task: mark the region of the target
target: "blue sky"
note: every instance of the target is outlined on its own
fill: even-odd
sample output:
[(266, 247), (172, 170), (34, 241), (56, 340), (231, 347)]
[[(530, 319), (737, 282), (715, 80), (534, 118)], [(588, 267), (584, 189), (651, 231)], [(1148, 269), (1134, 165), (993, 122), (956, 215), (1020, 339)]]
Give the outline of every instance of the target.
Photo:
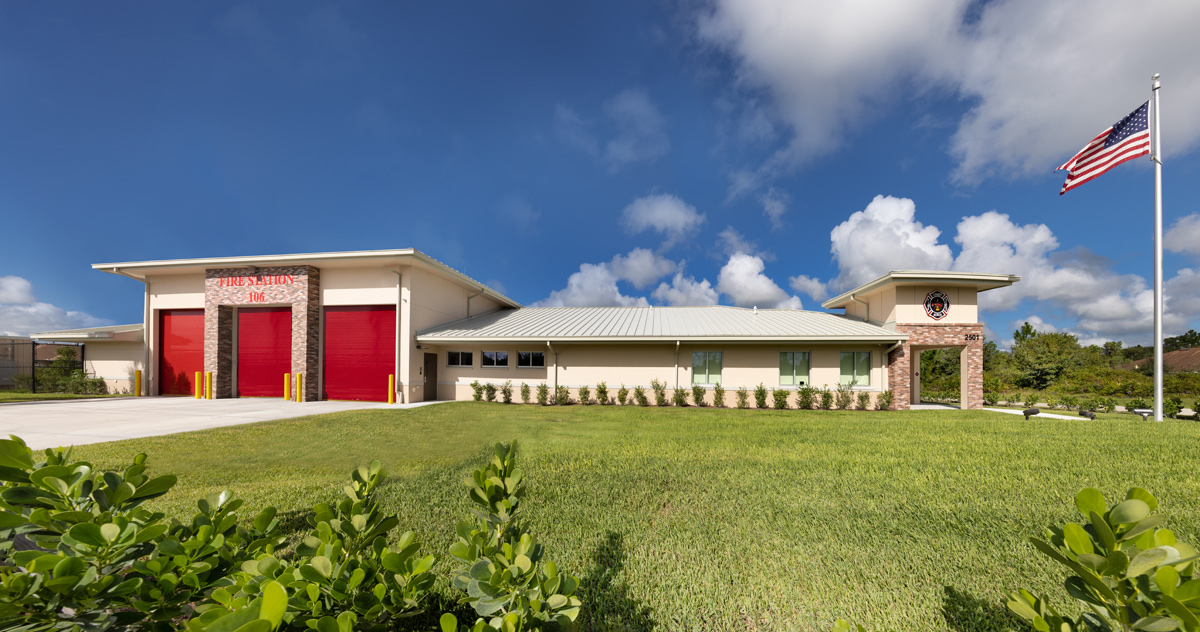
[[(984, 295), (985, 323), (1001, 343), (1024, 319), (1092, 341), (1150, 342), (1153, 172), (1145, 157), (1061, 197), (1062, 173), (1051, 172), (1090, 139), (1149, 98), (1150, 74), (1162, 72), (1168, 336), (1200, 325), (1200, 156), (1193, 150), (1200, 135), (1200, 46), (1189, 32), (1200, 16), (1195, 2), (1152, 2), (1132, 21), (1119, 1), (1063, 8), (1029, 0), (807, 3), (778, 0), (572, 3), (7, 3), (0, 6), (0, 198), (5, 238), (0, 253), (0, 331), (19, 333), (141, 320), (141, 284), (90, 270), (89, 263), (112, 261), (416, 247), (530, 305), (721, 304), (818, 308), (822, 299), (895, 268), (937, 268), (1021, 274), (1022, 284)], [(1095, 46), (1110, 34), (1127, 46)]]

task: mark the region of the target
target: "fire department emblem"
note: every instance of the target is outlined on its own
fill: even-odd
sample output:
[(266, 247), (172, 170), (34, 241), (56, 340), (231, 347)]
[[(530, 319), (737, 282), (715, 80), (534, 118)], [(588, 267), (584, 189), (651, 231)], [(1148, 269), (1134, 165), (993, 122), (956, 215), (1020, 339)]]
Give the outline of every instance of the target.
[(925, 311), (929, 317), (935, 320), (940, 320), (947, 316), (950, 306), (950, 302), (947, 296), (940, 291), (935, 290), (927, 294), (923, 303)]

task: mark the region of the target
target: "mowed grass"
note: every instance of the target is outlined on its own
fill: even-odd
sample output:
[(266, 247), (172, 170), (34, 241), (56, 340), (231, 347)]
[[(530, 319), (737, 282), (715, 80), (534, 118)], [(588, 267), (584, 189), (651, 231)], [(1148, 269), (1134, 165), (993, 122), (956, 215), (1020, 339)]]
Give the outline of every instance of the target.
[(0, 391), (0, 403), (40, 401), (59, 400), (84, 399), (121, 397), (126, 395), (103, 394), (105, 395), (85, 394), (49, 393), (34, 393), (22, 392)]
[(1001, 605), (1001, 592), (1019, 587), (1059, 594), (1063, 575), (1026, 542), (1049, 525), (1077, 519), (1072, 500), (1078, 488), (1096, 486), (1112, 499), (1134, 485), (1153, 491), (1180, 539), (1200, 541), (1199, 423), (1181, 422), (1031, 420), (981, 411), (854, 412), (510, 406), (465, 401), (407, 410), (340, 413), (77, 448), (77, 455), (109, 467), (147, 451), (153, 471), (177, 473), (180, 484), (155, 507), (189, 517), (197, 497), (227, 488), (246, 500), (243, 515), (273, 503), (297, 523), (313, 503), (337, 499), (351, 467), (379, 458), (392, 474), (381, 498), (440, 560), (438, 589), (446, 597), (452, 524), (470, 515), (462, 479), (484, 461), (487, 445), (518, 438), (528, 483), (525, 514), (555, 562), (584, 580), (582, 627), (589, 630), (828, 630), (836, 617), (851, 618), (875, 630), (1026, 630)]

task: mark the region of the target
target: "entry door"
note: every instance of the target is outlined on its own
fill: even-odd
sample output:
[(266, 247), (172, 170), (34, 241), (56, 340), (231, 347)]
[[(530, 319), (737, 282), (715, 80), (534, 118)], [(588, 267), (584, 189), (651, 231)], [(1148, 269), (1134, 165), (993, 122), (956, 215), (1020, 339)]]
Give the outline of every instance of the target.
[(159, 312), (158, 348), (159, 352), (159, 395), (193, 395), (195, 386), (195, 373), (204, 370), (204, 309), (192, 309), (190, 310), (163, 310)]
[(424, 358), (423, 381), (424, 401), (435, 401), (438, 399), (437, 394), (438, 387), (437, 376), (437, 364), (438, 354), (434, 353), (425, 353)]
[(290, 307), (261, 307), (257, 308), (239, 308), (237, 315), (237, 387), (239, 396), (257, 396), (282, 397), (284, 390), (284, 375), (291, 372), (292, 311)]

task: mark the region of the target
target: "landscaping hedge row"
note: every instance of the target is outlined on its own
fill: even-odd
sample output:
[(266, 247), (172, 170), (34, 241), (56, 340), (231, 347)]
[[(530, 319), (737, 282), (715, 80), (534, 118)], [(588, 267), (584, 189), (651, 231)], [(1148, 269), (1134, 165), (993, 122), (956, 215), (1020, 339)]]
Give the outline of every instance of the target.
[[(736, 409), (749, 409), (751, 393), (756, 408), (790, 409), (795, 398), (794, 408), (805, 410), (890, 410), (893, 400), (892, 390), (880, 391), (872, 404), (871, 392), (854, 391), (852, 385), (842, 385), (833, 390), (808, 387), (769, 390), (761, 383), (752, 392), (743, 387), (734, 392)], [(636, 386), (632, 392), (623, 384), (618, 390), (615, 397), (611, 396), (607, 384), (602, 382), (596, 386), (593, 400), (591, 386), (583, 385), (577, 391), (577, 398), (572, 398), (570, 390), (567, 386), (557, 386), (552, 398), (549, 385), (542, 383), (536, 387), (536, 397), (530, 385), (524, 383), (520, 389), (521, 402), (526, 404), (555, 405), (582, 404), (650, 406), (650, 399), (642, 386)], [(687, 389), (673, 389), (668, 400), (666, 384), (656, 379), (650, 383), (655, 406), (690, 406), (725, 408), (727, 391), (719, 384), (712, 388), (712, 403), (708, 401), (706, 387), (697, 385)], [(481, 383), (477, 381), (471, 383), (474, 401), (499, 401), (510, 404), (514, 402), (512, 382), (508, 381), (499, 386), (489, 382)]]

